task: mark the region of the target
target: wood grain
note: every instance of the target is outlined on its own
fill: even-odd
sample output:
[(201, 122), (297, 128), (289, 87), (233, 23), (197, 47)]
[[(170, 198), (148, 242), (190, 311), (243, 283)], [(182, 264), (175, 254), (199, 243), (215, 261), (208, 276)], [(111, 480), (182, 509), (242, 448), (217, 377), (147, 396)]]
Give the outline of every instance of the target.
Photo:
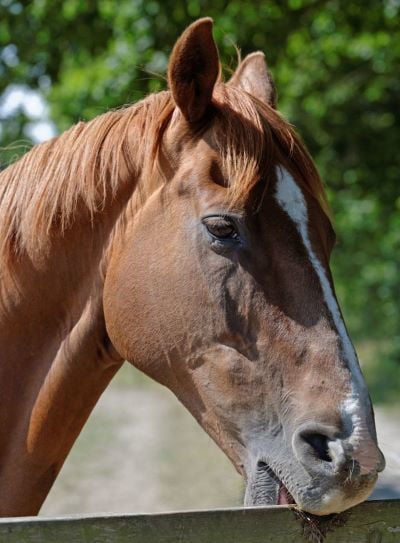
[[(154, 514), (128, 515), (123, 516), (109, 515), (91, 517), (37, 518), (16, 518), (0, 520), (0, 541), (8, 543), (158, 543), (299, 543), (307, 541), (333, 543), (400, 543), (400, 500), (388, 500), (367, 502), (348, 511), (344, 515), (315, 524), (314, 519), (304, 522), (294, 510), (284, 506), (260, 508), (241, 508)], [(325, 538), (320, 534), (327, 530)]]

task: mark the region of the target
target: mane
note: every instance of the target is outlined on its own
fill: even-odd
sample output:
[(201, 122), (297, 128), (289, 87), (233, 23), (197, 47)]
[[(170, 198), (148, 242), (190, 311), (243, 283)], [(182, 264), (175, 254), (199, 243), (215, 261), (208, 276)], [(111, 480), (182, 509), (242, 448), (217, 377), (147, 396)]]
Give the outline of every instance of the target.
[[(163, 119), (169, 116), (173, 107), (169, 92), (162, 92), (150, 96), (134, 105), (105, 113), (88, 122), (79, 122), (61, 135), (34, 147), (16, 162), (0, 172), (0, 257), (26, 249), (31, 255), (41, 250), (48, 240), (53, 229), (57, 228), (63, 233), (72, 223), (82, 205), (93, 220), (97, 212), (102, 210), (108, 197), (113, 197), (121, 183), (121, 177), (136, 179), (138, 166), (132, 162), (134, 146), (140, 147), (145, 161), (144, 167), (154, 162), (162, 131)], [(132, 126), (134, 122), (144, 137), (132, 138)]]
[[(135, 105), (108, 112), (86, 123), (80, 122), (61, 135), (34, 147), (20, 159), (0, 173), (0, 257), (23, 249), (31, 253), (41, 249), (49, 238), (53, 228), (65, 231), (76, 218), (78, 206), (83, 205), (92, 219), (103, 208), (108, 197), (115, 195), (122, 177), (136, 179), (137, 167), (132, 160), (132, 146), (140, 147), (144, 170), (153, 171), (155, 166), (159, 166), (159, 152), (164, 131), (175, 120), (173, 101), (169, 92), (165, 91), (150, 96)], [(304, 190), (316, 198), (326, 213), (328, 208), (323, 185), (311, 158), (293, 129), (275, 110), (239, 89), (220, 83), (215, 88), (213, 99), (215, 113), (204, 130), (211, 127), (214, 140), (221, 156), (229, 203), (233, 206), (243, 203), (260, 178), (269, 179), (276, 164), (282, 164), (293, 174)], [(141, 137), (134, 139), (131, 132), (133, 121), (141, 132)], [(149, 176), (142, 176), (144, 184)]]
[(217, 108), (216, 139), (228, 181), (228, 197), (231, 205), (241, 205), (248, 197), (250, 192), (261, 178), (267, 182), (275, 177), (275, 166), (282, 165), (292, 174), (303, 190), (316, 199), (329, 219), (329, 208), (323, 184), (315, 165), (305, 146), (291, 125), (273, 108), (240, 89), (226, 85), (222, 85), (217, 88), (215, 95)]

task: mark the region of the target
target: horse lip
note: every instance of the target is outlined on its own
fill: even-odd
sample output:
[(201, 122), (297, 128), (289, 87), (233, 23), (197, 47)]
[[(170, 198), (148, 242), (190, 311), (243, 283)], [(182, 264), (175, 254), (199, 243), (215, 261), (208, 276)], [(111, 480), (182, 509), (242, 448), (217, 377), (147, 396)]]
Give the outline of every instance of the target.
[(246, 491), (246, 505), (253, 506), (281, 505), (296, 504), (295, 500), (284, 483), (271, 467), (266, 462), (259, 460), (254, 471), (248, 479)]

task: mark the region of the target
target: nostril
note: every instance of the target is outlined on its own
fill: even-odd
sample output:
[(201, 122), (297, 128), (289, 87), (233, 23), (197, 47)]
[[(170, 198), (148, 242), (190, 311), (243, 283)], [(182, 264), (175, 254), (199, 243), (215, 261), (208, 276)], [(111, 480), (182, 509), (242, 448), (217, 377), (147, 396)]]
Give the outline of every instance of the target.
[(307, 423), (300, 426), (294, 434), (292, 440), (292, 444), (294, 452), (298, 460), (308, 469), (316, 470), (321, 469), (323, 472), (341, 469), (341, 467), (346, 460), (346, 457), (339, 431), (337, 427), (325, 424), (315, 423)]
[(327, 462), (333, 462), (329, 452), (329, 441), (332, 441), (328, 436), (318, 433), (310, 433), (303, 435), (304, 441), (310, 445), (318, 459)]

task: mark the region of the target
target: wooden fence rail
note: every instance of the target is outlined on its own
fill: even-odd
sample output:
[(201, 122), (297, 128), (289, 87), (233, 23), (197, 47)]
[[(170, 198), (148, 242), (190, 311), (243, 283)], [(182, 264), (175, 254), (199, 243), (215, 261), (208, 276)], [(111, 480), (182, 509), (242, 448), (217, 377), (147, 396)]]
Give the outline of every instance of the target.
[(283, 506), (260, 508), (243, 508), (155, 514), (126, 515), (122, 516), (112, 515), (84, 517), (80, 516), (47, 519), (34, 517), (5, 519), (0, 520), (0, 543), (184, 543), (300, 543), (304, 542), (367, 543), (400, 543), (400, 500), (366, 502), (342, 515), (318, 521), (313, 518), (304, 519), (292, 509)]

